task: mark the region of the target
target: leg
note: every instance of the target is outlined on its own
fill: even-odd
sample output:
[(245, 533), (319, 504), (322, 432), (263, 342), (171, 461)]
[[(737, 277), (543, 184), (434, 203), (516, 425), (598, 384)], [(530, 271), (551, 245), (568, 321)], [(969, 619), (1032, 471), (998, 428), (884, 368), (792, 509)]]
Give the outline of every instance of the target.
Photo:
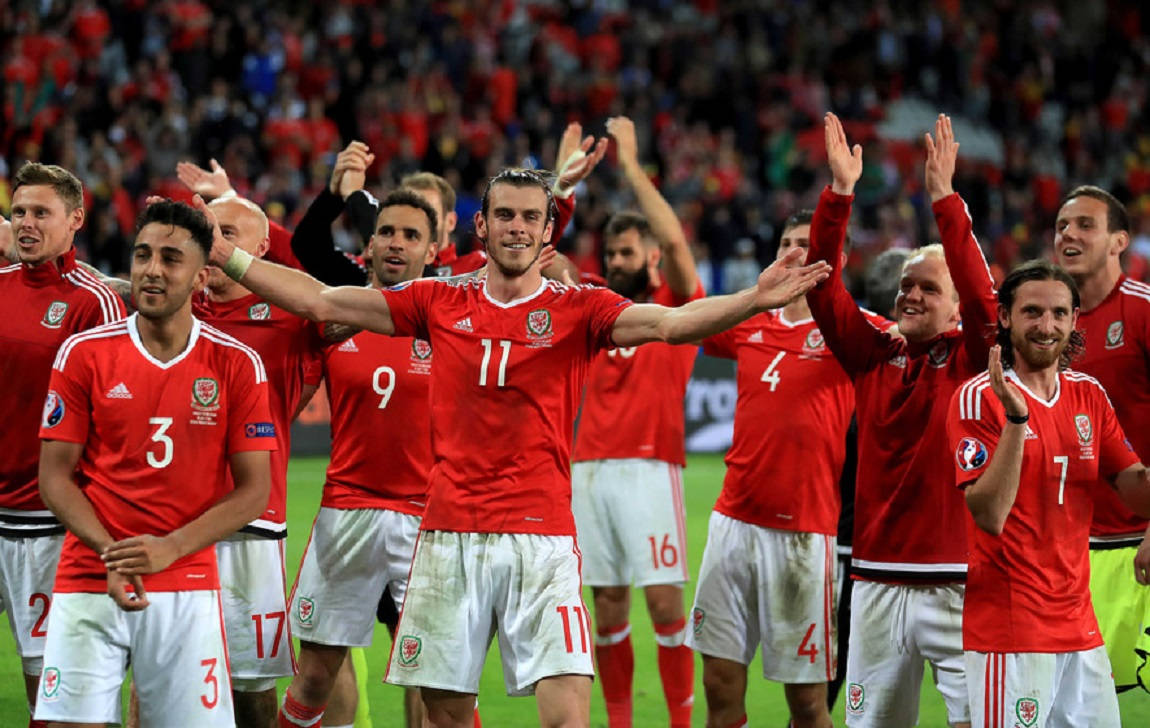
[[(358, 701), (357, 675), (349, 655), (342, 662), (335, 678), (321, 724), (327, 726), (337, 726), (350, 725), (354, 723)], [(303, 650), (301, 645), (300, 663), (302, 674)]]
[(630, 588), (626, 586), (592, 587), (594, 601), (596, 629), (595, 650), (608, 717), (608, 724), (613, 728), (629, 728), (632, 718), (632, 687), (634, 667), (634, 656), (630, 633), (629, 617), (630, 605)]
[(333, 725), (347, 724), (354, 720), (355, 702), (355, 675), (351, 669), (347, 647), (322, 645), (301, 640), (297, 673), (285, 693), (283, 715), (296, 724), (311, 722), (318, 724), (328, 711), (327, 707), (340, 674), (344, 675), (344, 691), (341, 695), (345, 698), (333, 715), (327, 716)]
[(648, 608), (656, 633), (659, 670), (670, 717), (671, 726), (689, 726), (694, 694), (694, 657), (690, 649), (684, 645), (687, 630), (684, 612), (682, 588), (676, 584), (649, 585), (644, 589)]
[(706, 728), (726, 728), (746, 724), (745, 696), (747, 684), (747, 666), (738, 662), (704, 654), (702, 658), (703, 666), (703, 681), (707, 706)]
[(839, 576), (839, 592), (837, 602), (837, 657), (835, 678), (828, 683), (827, 700), (828, 710), (832, 710), (845, 680), (851, 617), (850, 605), (854, 582), (851, 576), (851, 561), (849, 556), (840, 556), (838, 560)]
[(955, 728), (969, 728), (971, 717), (970, 694), (966, 677), (966, 661), (964, 657), (962, 634), (962, 614), (964, 598), (964, 585), (952, 584), (917, 589), (912, 593), (915, 604), (910, 622), (921, 653), (931, 665), (936, 686), (946, 704), (949, 724)]
[(469, 728), (473, 725), (476, 701), (477, 695), (470, 693), (462, 693), (425, 687), (420, 690), (425, 709), (428, 724), (434, 728)]
[(827, 705), (827, 685), (823, 683), (811, 684), (787, 684), (784, 689), (794, 728), (829, 728), (833, 726)]
[(909, 587), (871, 582), (860, 582), (855, 585), (851, 607), (852, 619), (847, 671), (846, 722), (852, 728), (909, 728), (917, 723), (920, 690), (923, 672), (923, 658), (911, 645), (906, 627)]
[[(426, 717), (420, 689), (413, 687), (404, 687), (404, 725), (408, 728), (423, 728)], [(389, 591), (385, 589), (377, 614), (382, 622), (386, 625), (393, 643), (395, 639), (395, 632), (398, 622), (398, 614)], [(476, 721), (478, 724), (478, 712), (476, 708)], [(389, 603), (388, 607), (383, 606), (385, 601)]]
[(233, 690), (232, 694), (237, 728), (267, 728), (275, 726), (277, 711), (277, 697), (274, 686), (270, 689), (257, 691), (245, 691)]
[(591, 677), (582, 675), (562, 675), (542, 679), (534, 686), (541, 728), (583, 728), (589, 725)]

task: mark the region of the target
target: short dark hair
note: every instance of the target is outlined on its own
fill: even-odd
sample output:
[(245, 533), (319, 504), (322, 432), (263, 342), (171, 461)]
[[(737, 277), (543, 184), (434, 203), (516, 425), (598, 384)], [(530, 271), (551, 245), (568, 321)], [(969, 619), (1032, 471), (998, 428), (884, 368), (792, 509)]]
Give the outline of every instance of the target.
[(64, 202), (69, 212), (81, 207), (83, 203), (83, 187), (79, 179), (69, 171), (57, 165), (51, 165), (34, 162), (25, 162), (17, 172), (14, 178), (13, 193), (22, 186), (31, 186), (42, 185), (51, 187)]
[(138, 216), (136, 226), (137, 235), (146, 225), (153, 223), (183, 228), (189, 232), (204, 254), (205, 260), (209, 258), (215, 231), (203, 213), (187, 204), (171, 200), (163, 200), (145, 207)]
[(556, 210), (552, 188), (552, 175), (546, 171), (521, 168), (505, 168), (489, 180), (482, 197), (481, 211), (484, 218), (488, 216), (490, 191), (497, 184), (504, 184), (516, 187), (538, 187), (545, 192), (547, 201), (546, 221), (555, 220)]
[(442, 213), (445, 215), (455, 210), (456, 202), (456, 193), (452, 186), (442, 177), (431, 172), (421, 171), (407, 175), (400, 180), (400, 188), (423, 190), (436, 190), (439, 194), (442, 201)]
[(607, 238), (614, 238), (630, 230), (636, 230), (644, 244), (649, 244), (653, 239), (650, 223), (645, 216), (638, 212), (630, 210), (626, 210), (615, 213), (611, 216), (605, 226), (604, 231)]
[[(809, 208), (799, 210), (790, 215), (784, 222), (781, 229), (780, 238), (791, 228), (803, 225), (810, 225), (813, 220), (814, 210)], [(849, 232), (844, 236), (843, 247), (843, 251), (849, 254), (852, 246), (852, 241)]]
[[(1066, 285), (1071, 294), (1073, 310), (1080, 308), (1080, 294), (1072, 277), (1063, 269), (1050, 261), (1042, 260), (1032, 260), (1020, 264), (1007, 274), (998, 292), (998, 303), (1009, 312), (1014, 302), (1016, 292), (1023, 283), (1033, 281), (1057, 281)], [(1059, 369), (1065, 369), (1085, 350), (1085, 339), (1081, 332), (1075, 330), (1071, 332), (1068, 344), (1060, 356)], [(1014, 354), (1009, 329), (1004, 328), (999, 320), (997, 324), (996, 339), (1002, 350), (1002, 359), (1004, 366), (1012, 367), (1014, 363)]]
[(866, 308), (885, 316), (892, 310), (900, 288), (902, 272), (906, 260), (910, 257), (911, 251), (903, 248), (892, 248), (884, 251), (872, 259), (865, 272), (864, 279), (864, 297)]
[(405, 206), (419, 209), (427, 216), (429, 237), (430, 242), (438, 242), (438, 214), (429, 202), (411, 189), (402, 187), (394, 190), (384, 197), (380, 204), (380, 212), (389, 207), (396, 206)]
[(1123, 203), (1116, 198), (1113, 194), (1099, 187), (1092, 185), (1081, 185), (1071, 190), (1060, 203), (1059, 210), (1072, 200), (1078, 197), (1088, 197), (1103, 202), (1107, 207), (1107, 232), (1116, 232), (1120, 231), (1129, 232), (1130, 228), (1128, 213)]

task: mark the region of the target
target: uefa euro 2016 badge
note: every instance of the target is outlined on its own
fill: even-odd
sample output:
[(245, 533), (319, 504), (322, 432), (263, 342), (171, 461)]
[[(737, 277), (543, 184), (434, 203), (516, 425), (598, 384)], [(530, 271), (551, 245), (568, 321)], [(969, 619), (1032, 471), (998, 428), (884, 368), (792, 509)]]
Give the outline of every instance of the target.
[(249, 309), (248, 313), (251, 320), (266, 320), (270, 319), (270, 305), (265, 302), (261, 302), (252, 305)]
[(972, 471), (984, 466), (988, 459), (988, 451), (985, 445), (977, 438), (965, 437), (959, 442), (956, 452), (956, 460), (960, 468), (965, 471)]
[(42, 325), (48, 328), (55, 329), (60, 327), (69, 307), (68, 302), (58, 301), (53, 301), (50, 305), (41, 321)]
[(1122, 320), (1111, 322), (1107, 329), (1104, 348), (1109, 349), (1121, 348), (1124, 344), (1124, 324)]

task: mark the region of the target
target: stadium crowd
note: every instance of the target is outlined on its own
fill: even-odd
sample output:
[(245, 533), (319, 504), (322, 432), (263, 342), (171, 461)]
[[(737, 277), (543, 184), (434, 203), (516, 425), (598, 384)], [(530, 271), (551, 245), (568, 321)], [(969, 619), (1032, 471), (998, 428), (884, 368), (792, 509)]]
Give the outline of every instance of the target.
[[(709, 291), (734, 290), (723, 279), (738, 278), (736, 259), (770, 260), (781, 220), (797, 207), (810, 207), (825, 181), (820, 114), (832, 108), (867, 147), (867, 174), (860, 184), (852, 274), (885, 247), (911, 247), (932, 236), (933, 223), (916, 173), (918, 139), (890, 139), (877, 132), (891, 103), (918, 98), (989, 131), (997, 150), (994, 159), (963, 163), (955, 184), (967, 201), (996, 274), (1050, 246), (1049, 224), (1059, 199), (1077, 180), (1093, 180), (1125, 199), (1133, 217), (1131, 276), (1146, 280), (1150, 243), (1150, 134), (1147, 113), (1148, 16), (1145, 6), (1037, 1), (987, 4), (716, 2), (556, 2), (395, 3), (107, 2), (57, 2), (1, 7), (4, 120), (0, 136), (0, 212), (9, 209), (7, 177), (27, 158), (77, 169), (89, 193), (90, 223), (79, 237), (82, 253), (104, 272), (125, 271), (133, 221), (146, 193), (172, 194), (176, 161), (219, 159), (241, 190), (281, 221), (295, 222), (324, 183), (335, 152), (351, 139), (362, 139), (376, 152), (367, 187), (379, 195), (416, 168), (443, 174), (459, 193), (458, 210), (465, 221), (476, 208), (484, 181), (503, 164), (548, 165), (566, 121), (577, 118), (591, 131), (610, 115), (627, 114), (645, 130), (643, 156), (690, 233)], [(599, 231), (623, 183), (617, 176), (599, 175), (581, 191), (576, 230)], [(588, 271), (601, 272), (601, 238), (596, 232), (572, 233), (561, 244)]]

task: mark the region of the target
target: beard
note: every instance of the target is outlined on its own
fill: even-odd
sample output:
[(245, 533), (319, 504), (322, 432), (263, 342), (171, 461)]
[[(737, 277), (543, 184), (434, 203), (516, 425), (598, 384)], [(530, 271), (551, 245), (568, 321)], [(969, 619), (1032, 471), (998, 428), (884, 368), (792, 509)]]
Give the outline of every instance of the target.
[[(488, 257), (489, 264), (493, 264), (505, 278), (516, 278), (527, 273), (538, 259), (542, 251), (542, 245), (535, 246), (534, 255), (528, 259), (524, 258), (522, 262), (508, 260), (504, 260), (502, 256), (504, 251), (500, 246), (488, 244), (487, 241), (483, 241)], [(494, 251), (497, 247), (499, 252)]]
[(650, 276), (646, 265), (633, 272), (628, 272), (620, 270), (608, 271), (607, 276), (607, 284), (609, 289), (629, 299), (633, 299), (637, 296), (647, 291), (650, 285)]
[(1012, 331), (1011, 342), (1015, 357), (1020, 358), (1032, 369), (1044, 369), (1058, 363), (1069, 342), (1069, 336), (1065, 337), (1052, 348), (1048, 349), (1042, 349), (1034, 345), (1021, 334), (1014, 334)]

